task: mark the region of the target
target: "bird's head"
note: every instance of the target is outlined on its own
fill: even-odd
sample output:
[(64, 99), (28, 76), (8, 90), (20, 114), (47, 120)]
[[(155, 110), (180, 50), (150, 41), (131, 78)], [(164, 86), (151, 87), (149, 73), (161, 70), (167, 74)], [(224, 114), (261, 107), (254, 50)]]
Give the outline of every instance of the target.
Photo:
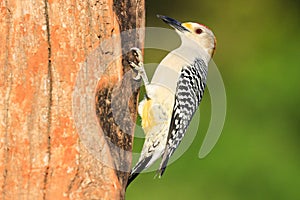
[(198, 23), (190, 22), (182, 23), (176, 20), (166, 16), (158, 15), (156, 16), (161, 19), (166, 23), (173, 27), (180, 36), (185, 38), (186, 39), (191, 40), (196, 43), (200, 46), (212, 57), (214, 55), (216, 47), (216, 39), (213, 33), (210, 29), (205, 26)]

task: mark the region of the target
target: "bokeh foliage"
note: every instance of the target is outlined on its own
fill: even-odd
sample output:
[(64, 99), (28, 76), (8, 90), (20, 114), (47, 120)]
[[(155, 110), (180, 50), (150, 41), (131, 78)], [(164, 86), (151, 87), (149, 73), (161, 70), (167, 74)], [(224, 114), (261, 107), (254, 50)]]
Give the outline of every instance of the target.
[[(208, 126), (210, 114), (210, 104), (208, 92), (201, 104), (201, 121), (197, 136), (186, 153), (168, 168), (162, 179), (153, 179), (155, 172), (145, 173), (139, 176), (127, 190), (127, 200), (142, 199), (146, 200), (159, 199), (206, 199), (215, 200), (292, 199), (300, 199), (300, 87), (300, 50), (300, 5), (299, 1), (285, 0), (257, 0), (245, 1), (231, 0), (227, 1), (171, 0), (160, 1), (159, 0), (146, 1), (147, 15), (147, 26), (168, 27), (154, 16), (160, 14), (176, 18), (181, 21), (194, 21), (202, 23), (212, 28), (218, 40), (217, 50), (214, 60), (222, 74), (227, 94), (227, 116), (222, 135), (213, 151), (204, 159), (200, 160), (198, 154), (203, 138)], [(159, 62), (166, 52), (152, 50), (146, 50), (145, 62)], [(142, 144), (142, 140), (135, 140), (135, 151), (139, 150)], [(151, 75), (153, 69), (147, 69)]]

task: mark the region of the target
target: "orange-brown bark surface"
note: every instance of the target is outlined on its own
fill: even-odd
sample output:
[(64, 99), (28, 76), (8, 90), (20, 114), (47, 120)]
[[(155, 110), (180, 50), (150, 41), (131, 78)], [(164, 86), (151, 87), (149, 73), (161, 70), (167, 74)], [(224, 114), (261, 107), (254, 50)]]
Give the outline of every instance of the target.
[[(72, 106), (74, 87), (78, 73), (82, 65), (102, 41), (127, 29), (123, 27), (139, 28), (144, 26), (144, 1), (138, 1), (126, 0), (122, 1), (104, 0), (81, 1), (45, 0), (2, 0), (0, 4), (0, 144), (0, 199), (123, 199), (126, 173), (120, 179), (120, 173), (96, 159), (82, 143), (78, 133), (74, 119)], [(105, 87), (108, 81), (113, 88), (120, 81), (125, 71), (121, 57), (110, 64), (115, 67), (103, 66), (90, 66), (88, 67), (101, 67), (106, 79), (101, 79), (94, 91)], [(111, 47), (111, 51), (123, 47), (143, 46), (143, 35), (135, 32), (130, 41), (120, 41)], [(132, 117), (137, 116), (135, 115), (137, 92), (130, 103)], [(116, 159), (109, 149), (106, 155), (112, 163)], [(98, 128), (103, 142), (106, 142), (102, 128)], [(127, 156), (125, 161), (130, 166), (131, 158)], [(101, 53), (95, 59), (101, 60)], [(111, 59), (107, 56), (103, 59)]]

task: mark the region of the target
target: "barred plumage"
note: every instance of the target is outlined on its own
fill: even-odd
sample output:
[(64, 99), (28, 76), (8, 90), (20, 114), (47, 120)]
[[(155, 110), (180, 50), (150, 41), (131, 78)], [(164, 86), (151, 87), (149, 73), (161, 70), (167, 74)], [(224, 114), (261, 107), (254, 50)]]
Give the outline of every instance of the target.
[(159, 171), (160, 177), (163, 174), (169, 159), (172, 155), (184, 136), (186, 132), (188, 126), (191, 120), (199, 105), (203, 95), (206, 83), (207, 70), (207, 66), (202, 59), (196, 59), (192, 65), (183, 67), (178, 81), (177, 88), (175, 96), (175, 102), (170, 125), (168, 136), (167, 143), (163, 156)]

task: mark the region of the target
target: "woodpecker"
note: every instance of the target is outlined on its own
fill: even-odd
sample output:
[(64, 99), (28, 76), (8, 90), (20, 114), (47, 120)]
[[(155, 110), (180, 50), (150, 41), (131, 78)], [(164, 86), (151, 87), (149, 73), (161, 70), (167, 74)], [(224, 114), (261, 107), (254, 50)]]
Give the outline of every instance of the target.
[(149, 167), (158, 159), (162, 156), (162, 160), (158, 172), (160, 178), (163, 175), (169, 159), (177, 148), (184, 136), (191, 120), (199, 105), (205, 89), (208, 68), (208, 64), (214, 54), (216, 46), (216, 39), (212, 31), (205, 26), (197, 23), (191, 22), (182, 23), (167, 16), (158, 15), (156, 16), (175, 29), (181, 39), (181, 45), (176, 49), (172, 51), (161, 61), (156, 70), (150, 83), (149, 83), (144, 69), (140, 50), (136, 48), (132, 48), (133, 53), (141, 60), (138, 64), (131, 62), (130, 64), (138, 73), (137, 78), (142, 78), (145, 83), (146, 94), (144, 99), (139, 103), (138, 112), (142, 120), (142, 125), (145, 135), (145, 139), (141, 154), (137, 163), (133, 168), (130, 174), (127, 186), (132, 182), (141, 171)]

